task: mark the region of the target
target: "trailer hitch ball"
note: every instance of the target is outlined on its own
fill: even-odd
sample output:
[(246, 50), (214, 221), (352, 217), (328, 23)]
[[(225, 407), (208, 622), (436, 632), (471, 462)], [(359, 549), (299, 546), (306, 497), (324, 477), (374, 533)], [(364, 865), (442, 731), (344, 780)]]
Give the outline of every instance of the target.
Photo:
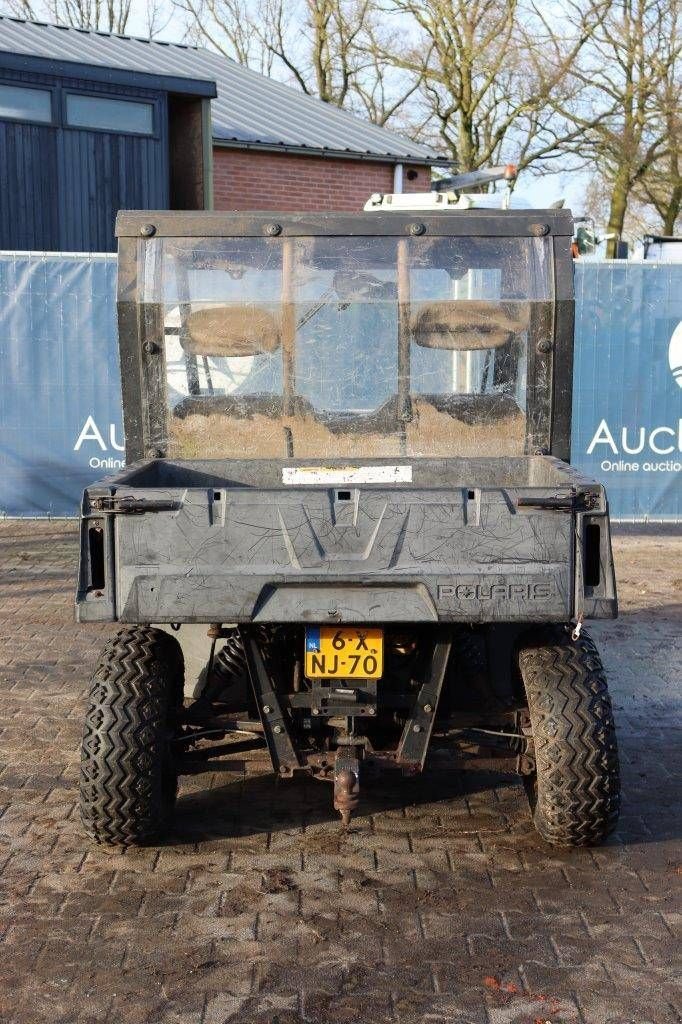
[(357, 809), (359, 802), (359, 776), (350, 768), (343, 768), (335, 774), (334, 783), (334, 809), (340, 813), (343, 826), (347, 826), (350, 822), (352, 812)]

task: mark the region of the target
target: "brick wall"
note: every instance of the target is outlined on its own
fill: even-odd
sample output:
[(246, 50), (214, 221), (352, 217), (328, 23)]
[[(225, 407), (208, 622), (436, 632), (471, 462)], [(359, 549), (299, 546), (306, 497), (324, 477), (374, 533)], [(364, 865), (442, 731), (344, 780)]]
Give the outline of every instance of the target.
[[(275, 209), (293, 211), (317, 211), (321, 210), (360, 211), (372, 192), (393, 192), (393, 165), (357, 160), (314, 157), (214, 147), (214, 207), (219, 210), (244, 210)], [(430, 187), (430, 170), (426, 167), (412, 167), (406, 164), (403, 173), (403, 191), (428, 191)], [(416, 175), (411, 181), (411, 172)]]

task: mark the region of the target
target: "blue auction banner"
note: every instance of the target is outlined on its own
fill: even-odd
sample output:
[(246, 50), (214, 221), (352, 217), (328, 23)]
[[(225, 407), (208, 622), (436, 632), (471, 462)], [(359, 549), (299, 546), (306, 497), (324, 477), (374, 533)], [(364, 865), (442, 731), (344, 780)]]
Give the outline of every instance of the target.
[(602, 263), (588, 262), (576, 264), (576, 330), (572, 448), (572, 463), (606, 485), (612, 515), (618, 519), (682, 521), (682, 264), (611, 261)]
[[(124, 453), (115, 314), (116, 256), (93, 254), (0, 253), (0, 515), (75, 515), (83, 486), (124, 466)], [(576, 328), (572, 462), (606, 485), (614, 519), (682, 521), (682, 264), (610, 262), (576, 264)]]
[(35, 515), (74, 515), (78, 510), (83, 487), (123, 465), (124, 454), (116, 327), (116, 256), (51, 253), (0, 253), (0, 364), (2, 371), (0, 390), (0, 512), (12, 516)]

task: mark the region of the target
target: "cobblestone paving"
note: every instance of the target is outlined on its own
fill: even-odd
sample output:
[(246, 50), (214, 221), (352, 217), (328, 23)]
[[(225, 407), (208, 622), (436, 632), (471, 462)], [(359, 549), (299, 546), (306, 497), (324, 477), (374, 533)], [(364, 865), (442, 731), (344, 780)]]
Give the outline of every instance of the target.
[(321, 784), (277, 783), (260, 772), (193, 778), (181, 791), (175, 831), (165, 846), (121, 853), (92, 848), (81, 835), (75, 804), (83, 688), (109, 628), (75, 627), (72, 614), (76, 536), (72, 523), (0, 523), (0, 1021), (27, 1024), (107, 1021), (113, 1024), (295, 1024), (544, 1024), (665, 1024), (680, 1020), (680, 989), (675, 987), (680, 916), (680, 779), (682, 536), (620, 535), (615, 542), (623, 617), (593, 629), (604, 653), (616, 708), (624, 775), (624, 809), (618, 832), (603, 849), (563, 852), (550, 849), (532, 831), (521, 787), (510, 773), (452, 771), (377, 790), (365, 803), (365, 815), (344, 835), (331, 811), (329, 790)]

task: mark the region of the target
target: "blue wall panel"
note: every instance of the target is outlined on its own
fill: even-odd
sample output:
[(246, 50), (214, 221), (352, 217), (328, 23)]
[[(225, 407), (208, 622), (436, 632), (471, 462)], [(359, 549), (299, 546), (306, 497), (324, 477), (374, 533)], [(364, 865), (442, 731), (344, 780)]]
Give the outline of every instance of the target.
[[(0, 515), (72, 515), (78, 510), (81, 488), (124, 464), (115, 318), (116, 257), (0, 253)], [(670, 366), (682, 365), (682, 326), (677, 359), (671, 357), (669, 343), (682, 318), (682, 264), (579, 263), (576, 267), (576, 330), (572, 462), (607, 485), (613, 518), (682, 521), (682, 388), (675, 380)]]

